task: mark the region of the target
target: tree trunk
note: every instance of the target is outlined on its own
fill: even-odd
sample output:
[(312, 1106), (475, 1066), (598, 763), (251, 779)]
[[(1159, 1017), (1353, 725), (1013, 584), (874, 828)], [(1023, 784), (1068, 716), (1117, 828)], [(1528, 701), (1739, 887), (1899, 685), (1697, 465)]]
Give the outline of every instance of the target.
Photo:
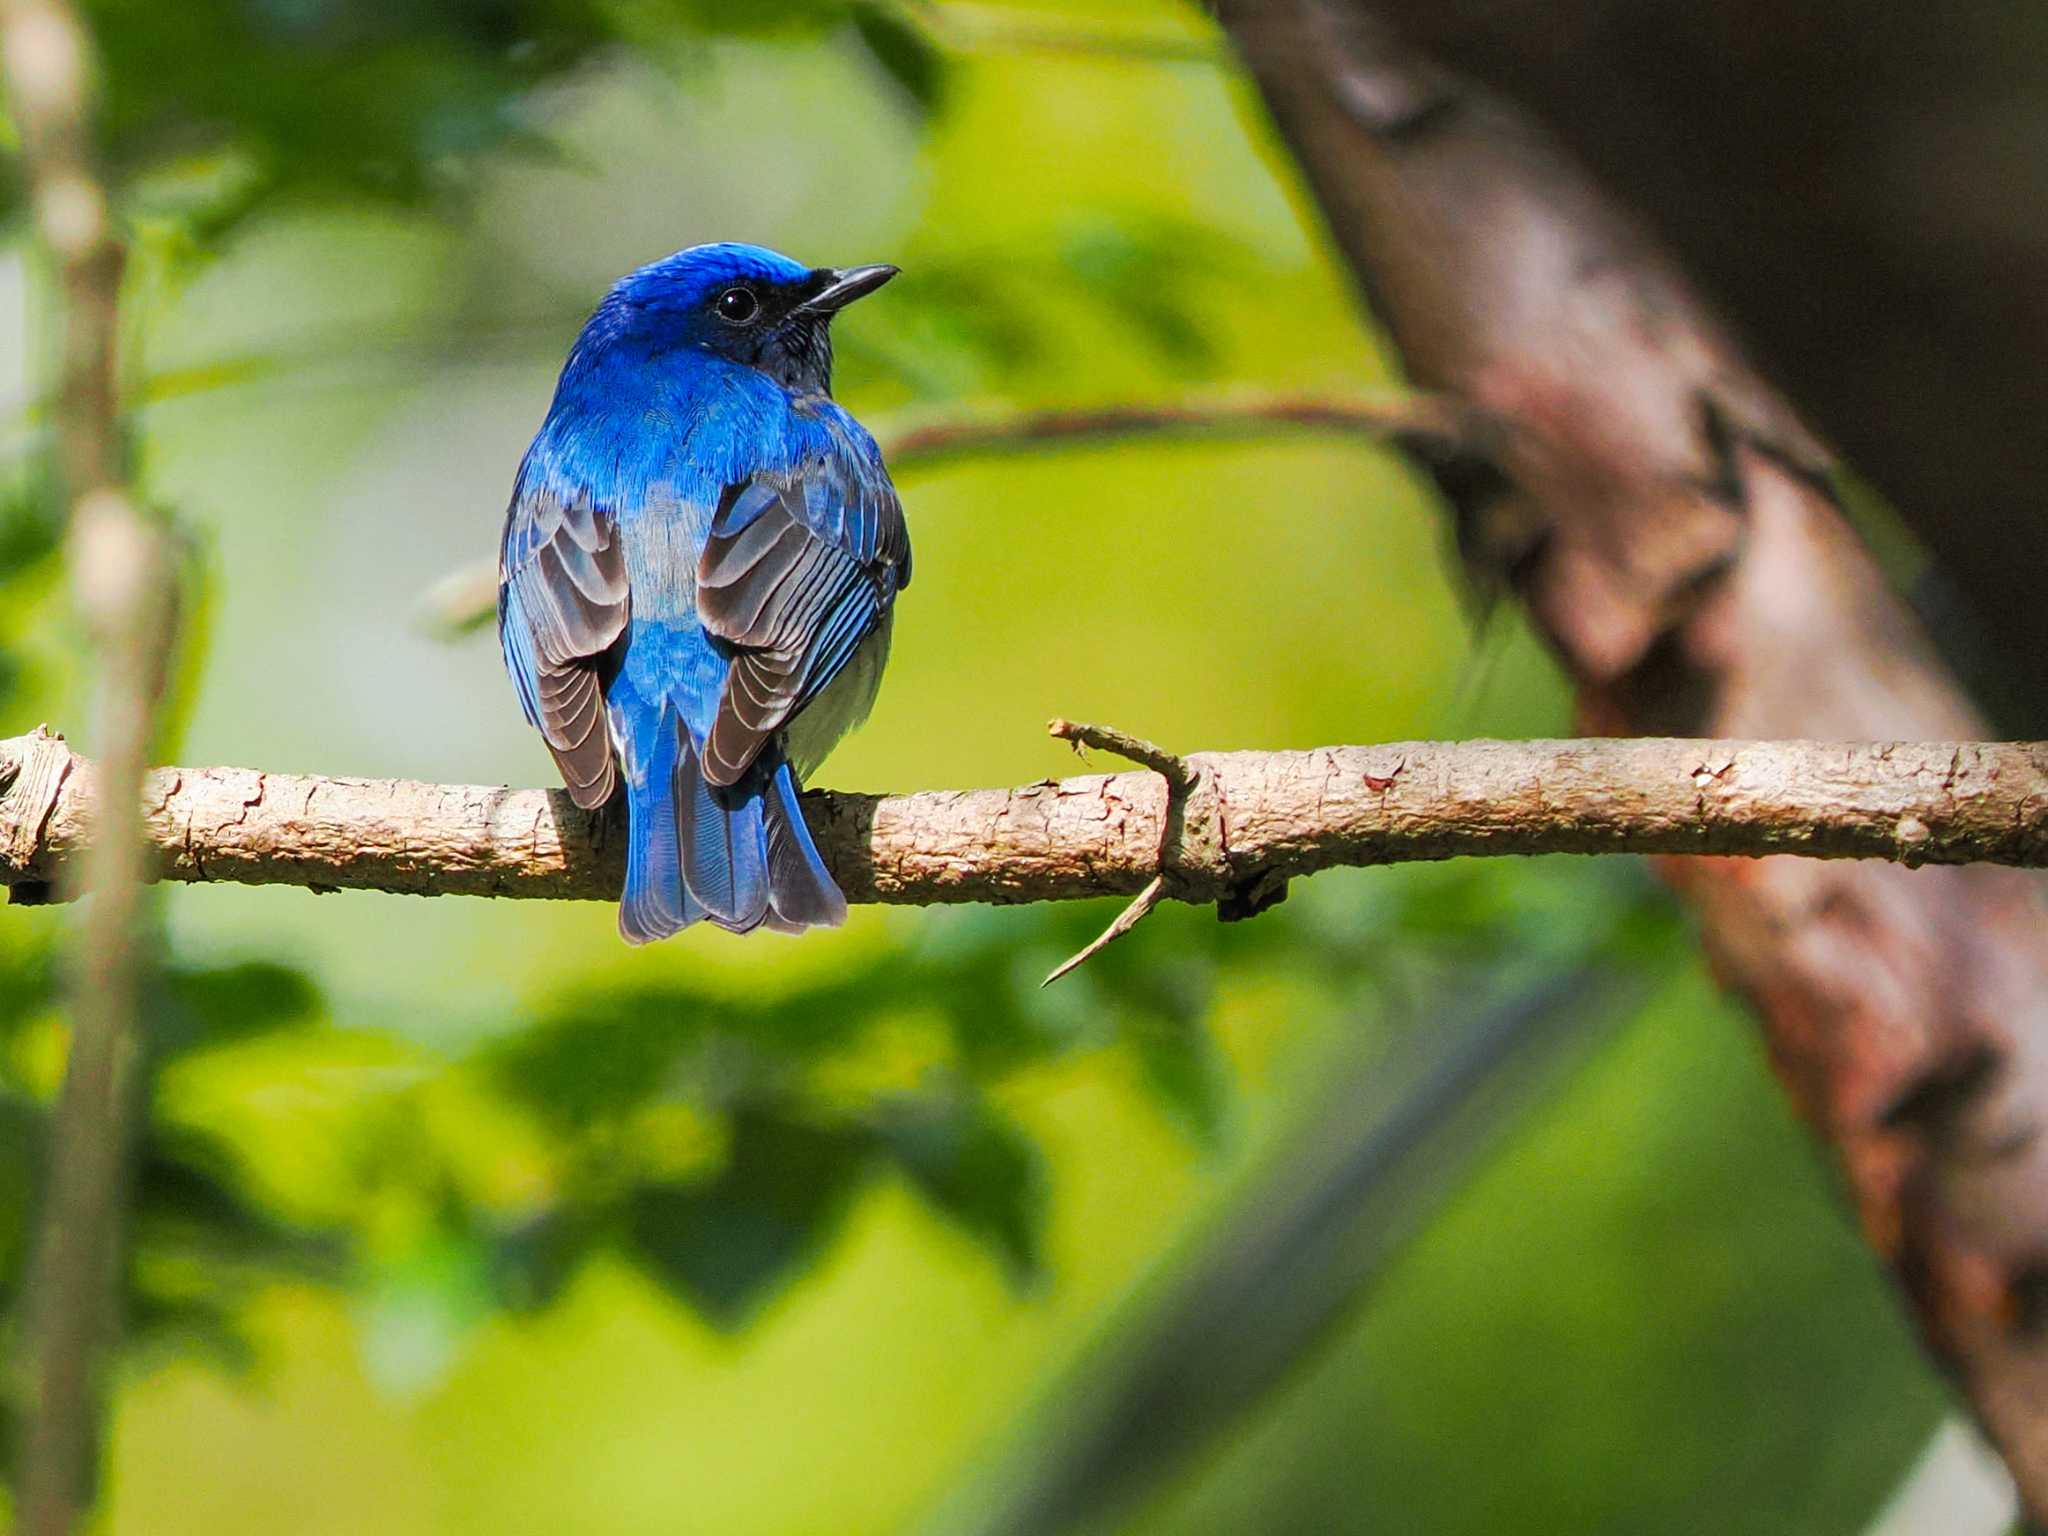
[[(1588, 732), (1893, 739), (1977, 734), (1979, 719), (1849, 530), (1829, 490), (1830, 461), (1657, 249), (1525, 114), (1401, 44), (1377, 8), (1344, 0), (1226, 0), (1221, 14), (1348, 260), (1418, 383), (1468, 402), (1498, 423), (1492, 453), (1448, 456), (1432, 466), (1457, 517), (1461, 546), (1480, 571), (1510, 580), (1577, 681)], [(2048, 941), (2048, 911), (2031, 876), (2000, 869), (1909, 870), (1776, 859), (1666, 861), (1665, 874), (1697, 911), (1716, 971), (1753, 1004), (1784, 1082), (1843, 1163), (1865, 1233), (1910, 1294), (1930, 1347), (1953, 1373), (2012, 1468), (2032, 1516), (2048, 1516)]]
[(1930, 7), (1919, 0), (1628, 0), (1378, 0), (1374, 8), (1409, 44), (1532, 112), (1602, 184), (1657, 231), (1817, 427), (1884, 491), (1940, 566), (1933, 611), (1986, 701), (2013, 730), (2048, 735), (2048, 607), (2037, 595), (2048, 552), (2048, 112), (2048, 10), (2019, 0)]

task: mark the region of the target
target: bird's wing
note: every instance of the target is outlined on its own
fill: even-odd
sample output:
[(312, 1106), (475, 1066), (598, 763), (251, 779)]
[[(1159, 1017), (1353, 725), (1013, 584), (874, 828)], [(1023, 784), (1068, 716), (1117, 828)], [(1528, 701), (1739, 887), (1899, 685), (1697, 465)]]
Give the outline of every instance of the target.
[(697, 571), (698, 614), (707, 631), (733, 647), (731, 664), (703, 753), (704, 773), (716, 786), (736, 783), (765, 743), (828, 685), (882, 621), (910, 573), (910, 547), (902, 506), (876, 454), (835, 432), (826, 451), (785, 472), (761, 473), (728, 488), (721, 499)]
[(625, 631), (630, 601), (623, 550), (614, 519), (584, 496), (522, 483), (513, 498), (501, 547), (499, 598), (500, 642), (527, 719), (541, 731), (575, 803), (588, 809), (602, 805), (614, 792), (615, 774), (600, 685), (605, 657)]

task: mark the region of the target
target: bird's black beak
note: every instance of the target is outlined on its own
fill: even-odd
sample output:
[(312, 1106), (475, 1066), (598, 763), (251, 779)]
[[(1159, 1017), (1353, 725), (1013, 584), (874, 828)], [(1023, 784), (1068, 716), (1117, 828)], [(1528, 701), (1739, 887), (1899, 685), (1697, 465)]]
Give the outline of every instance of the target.
[(885, 263), (840, 269), (822, 268), (812, 274), (811, 291), (799, 307), (805, 311), (829, 315), (878, 289), (899, 273), (899, 268)]

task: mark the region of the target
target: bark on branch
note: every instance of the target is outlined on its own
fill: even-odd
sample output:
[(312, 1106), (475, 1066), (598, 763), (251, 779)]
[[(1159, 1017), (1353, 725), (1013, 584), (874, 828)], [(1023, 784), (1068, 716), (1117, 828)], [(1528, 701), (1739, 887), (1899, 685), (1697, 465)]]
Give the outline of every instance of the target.
[[(851, 901), (900, 904), (1009, 903), (1135, 894), (1157, 879), (1175, 900), (1228, 904), (1249, 890), (1333, 867), (1499, 855), (1623, 853), (1885, 859), (1907, 864), (1983, 862), (2048, 867), (2048, 744), (1754, 742), (1668, 739), (1393, 744), (1190, 755), (1183, 816), (1169, 823), (1167, 785), (1156, 771), (1090, 775), (1008, 788), (882, 796), (826, 792), (806, 796), (806, 811), (827, 861)], [(156, 769), (144, 798), (157, 878), (418, 894), (609, 900), (618, 893), (624, 851), (607, 816), (580, 812), (558, 791), (280, 774), (221, 767)], [(20, 898), (64, 895), (86, 852), (94, 822), (95, 766), (41, 732), (0, 743), (0, 880)]]

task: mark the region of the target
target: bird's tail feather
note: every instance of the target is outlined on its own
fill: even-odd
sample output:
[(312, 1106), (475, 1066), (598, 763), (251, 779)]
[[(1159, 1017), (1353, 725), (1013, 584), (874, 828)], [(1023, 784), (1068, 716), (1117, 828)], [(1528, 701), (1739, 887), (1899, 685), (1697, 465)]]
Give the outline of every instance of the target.
[(678, 764), (678, 735), (664, 711), (644, 741), (636, 743), (646, 754), (644, 771), (627, 773), (628, 850), (625, 883), (619, 911), (619, 932), (629, 943), (640, 944), (668, 936), (704, 915), (688, 898), (682, 879), (675, 804), (675, 781)]
[(847, 915), (847, 902), (825, 867), (803, 815), (793, 770), (787, 761), (778, 762), (766, 789), (767, 854), (772, 915), (794, 931), (813, 926), (841, 926)]
[(766, 831), (759, 787), (751, 774), (730, 789), (720, 790), (705, 779), (698, 747), (685, 733), (676, 775), (676, 808), (684, 889), (718, 925), (740, 933), (759, 926), (769, 911)]
[(619, 920), (621, 935), (635, 944), (666, 936), (702, 918), (738, 933), (764, 926), (788, 932), (843, 923), (847, 904), (825, 868), (801, 813), (794, 776), (772, 744), (739, 783), (726, 789), (711, 785), (703, 774), (700, 748), (676, 713), (665, 705), (646, 760), (646, 774), (628, 774), (629, 849), (627, 873)]

